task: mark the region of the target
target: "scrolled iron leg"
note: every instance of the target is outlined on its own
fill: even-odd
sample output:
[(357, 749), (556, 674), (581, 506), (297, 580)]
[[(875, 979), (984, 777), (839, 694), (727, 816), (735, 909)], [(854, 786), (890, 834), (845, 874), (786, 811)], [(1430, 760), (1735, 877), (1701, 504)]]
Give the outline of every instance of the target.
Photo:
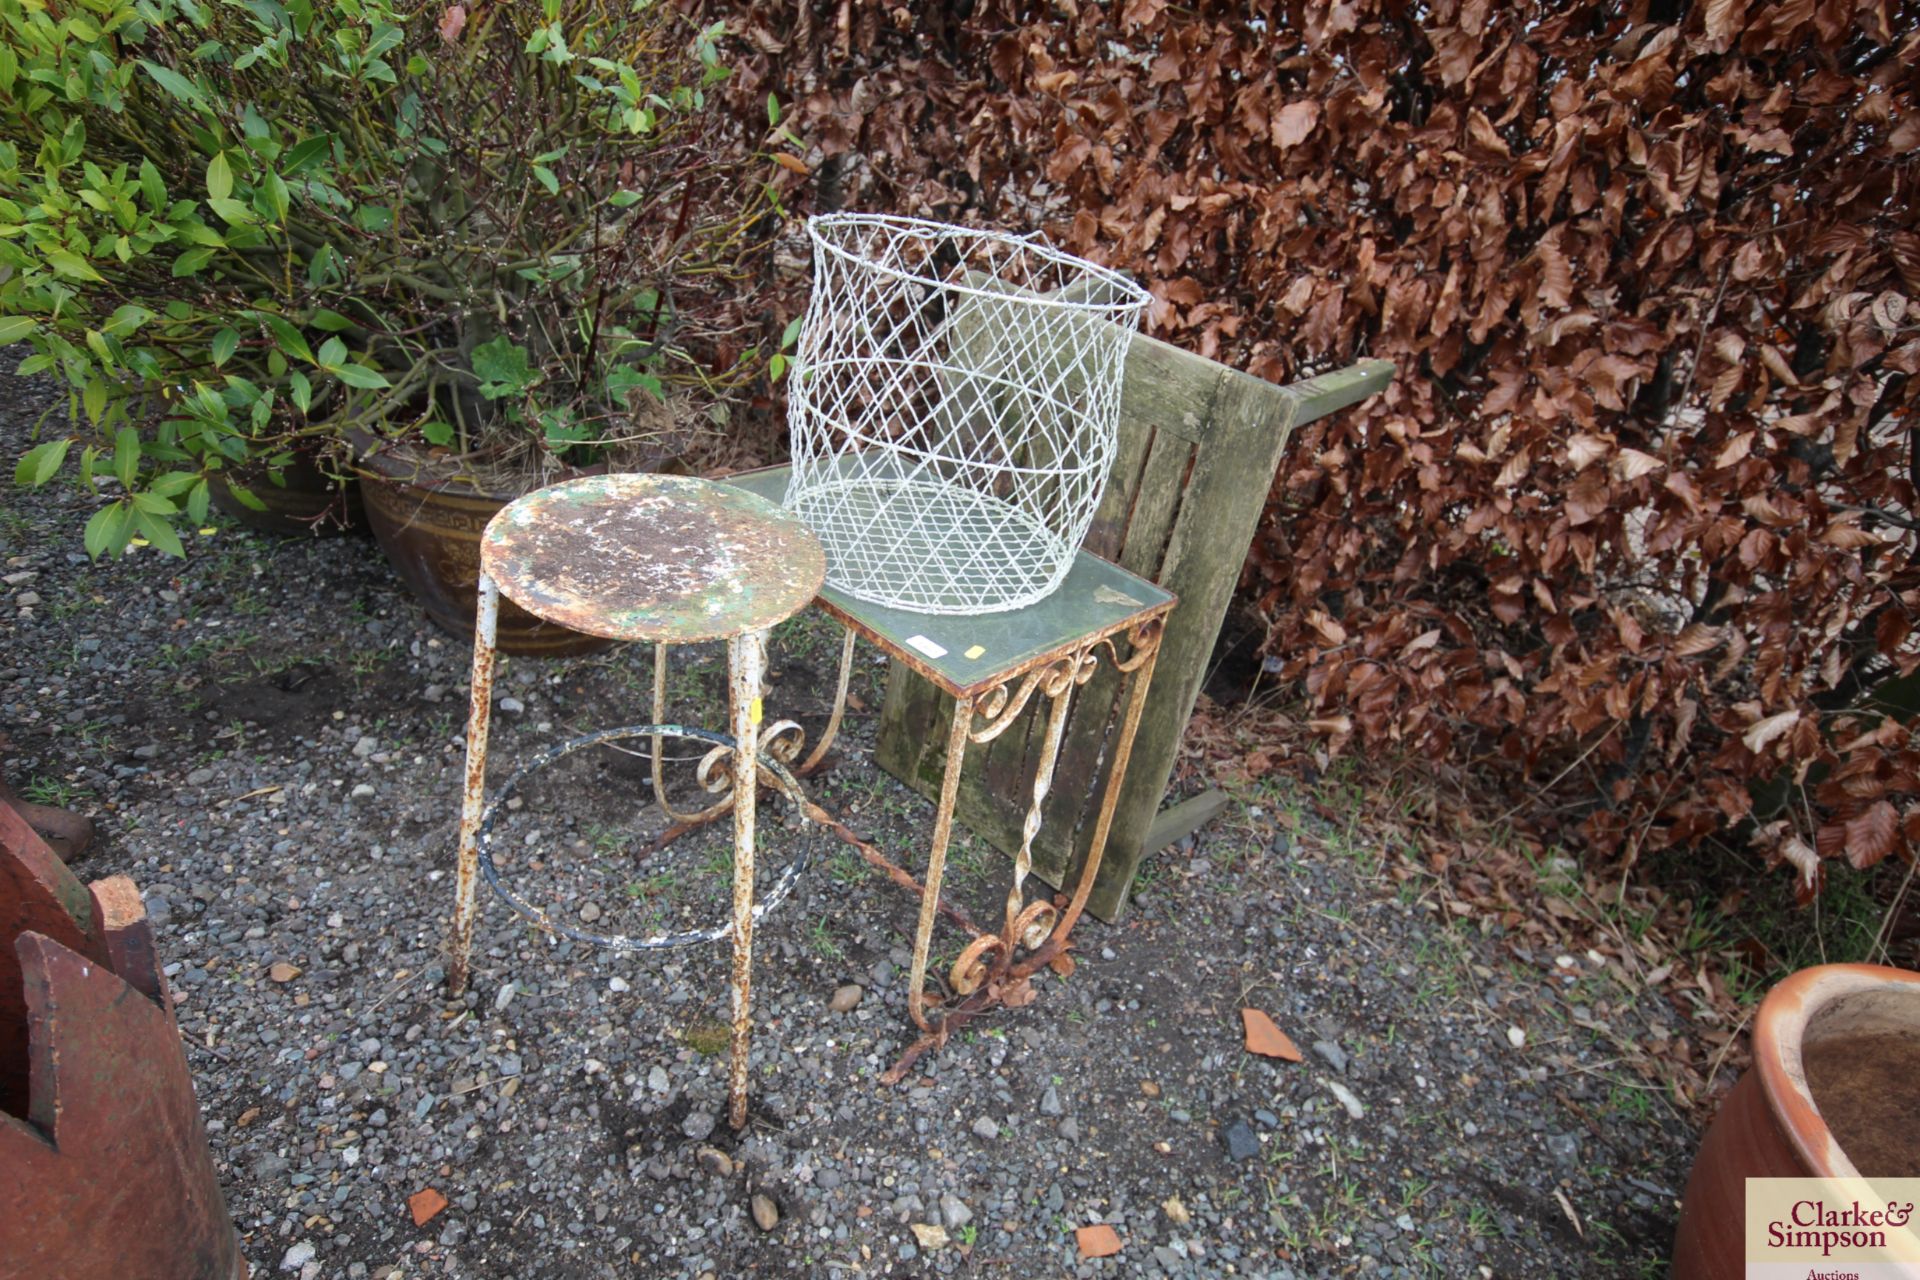
[(449, 941), (448, 993), (461, 996), (469, 983), (472, 940), (477, 908), (477, 835), (483, 812), (488, 736), (496, 653), (495, 648), (499, 597), (497, 587), (488, 574), (480, 572), (466, 745), (465, 777), (457, 855), (456, 896)]
[(850, 675), (855, 646), (855, 633), (849, 628), (843, 627), (842, 651), (838, 671), (835, 699), (829, 720), (813, 750), (795, 770), (796, 776), (809, 776), (820, 764), (836, 738), (844, 716), (850, 684)]
[(969, 735), (972, 726), (974, 705), (972, 699), (962, 698), (955, 701), (939, 804), (936, 816), (915, 938), (909, 985), (908, 1006), (911, 1019), (923, 1032), (931, 1029), (925, 1013), (925, 982), (933, 923), (938, 910), (945, 861)]
[(1131, 683), (1105, 791), (1090, 842), (1085, 866), (1068, 908), (1059, 920), (1050, 939), (1054, 949), (1062, 948), (1084, 910), (1100, 869), (1110, 830), (1154, 672), (1162, 634), (1158, 623), (1140, 630), (1134, 635), (1134, 657), (1120, 669), (1129, 672)]
[(751, 1025), (750, 998), (759, 727), (763, 717), (761, 686), (766, 654), (766, 631), (751, 631), (729, 640), (730, 704), (736, 755), (732, 772), (732, 813), (734, 826), (732, 956), (732, 1028), (730, 1057), (729, 1122), (736, 1131), (744, 1127), (747, 1117)]
[(1012, 884), (1008, 893), (1002, 938), (1006, 956), (1011, 957), (1016, 946), (1032, 948), (1045, 939), (1053, 923), (1053, 911), (1050, 903), (1036, 903), (1030, 910), (1024, 903), (1024, 882), (1030, 872), (1032, 843), (1041, 828), (1044, 804), (1050, 789), (1061, 744), (1066, 715), (1075, 685), (1071, 679), (1063, 679), (1058, 689), (1049, 688), (1050, 702), (1041, 755), (1033, 780), (1030, 804), (1023, 823), (1022, 843), (1015, 857)]

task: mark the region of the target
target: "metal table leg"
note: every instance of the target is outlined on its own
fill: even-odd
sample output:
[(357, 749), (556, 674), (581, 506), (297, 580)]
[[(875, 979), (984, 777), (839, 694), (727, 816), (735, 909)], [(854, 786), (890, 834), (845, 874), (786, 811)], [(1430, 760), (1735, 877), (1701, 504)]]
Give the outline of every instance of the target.
[(973, 719), (974, 704), (972, 699), (956, 699), (947, 745), (947, 753), (940, 800), (934, 826), (925, 883), (922, 891), (909, 984), (908, 1005), (911, 1018), (922, 1031), (931, 1030), (925, 1011), (925, 980), (933, 921), (938, 910), (942, 878), (964, 759)]
[(473, 653), (463, 798), (457, 857), (456, 898), (449, 941), (448, 990), (455, 997), (465, 992), (469, 979), (471, 946), (476, 914), (477, 836), (483, 813), (488, 734), (495, 663), (495, 648), (499, 594), (493, 579), (484, 570), (479, 574), (476, 628)]
[(761, 687), (766, 651), (766, 631), (750, 631), (729, 640), (730, 709), (736, 753), (732, 768), (732, 804), (734, 832), (732, 1006), (733, 1019), (730, 1061), (730, 1125), (737, 1131), (746, 1124), (751, 1029), (750, 982), (753, 915), (755, 828), (759, 774), (758, 761), (759, 727), (763, 717)]
[[(1049, 714), (1049, 732), (1073, 688), (1092, 675), (1099, 647), (1105, 647), (1116, 670), (1131, 677), (1128, 697), (1088, 855), (1069, 905), (1044, 938), (1033, 939), (1034, 927), (1054, 911), (1052, 903), (1034, 903), (1013, 916), (1010, 926), (1032, 950), (1016, 963), (1005, 936), (979, 935), (961, 954), (952, 974), (954, 989), (966, 998), (946, 1011), (938, 1028), (916, 1018), (924, 1033), (879, 1079), (886, 1084), (897, 1084), (922, 1054), (941, 1043), (952, 1029), (1000, 1004), (1006, 991), (1013, 990), (1066, 952), (1071, 932), (1083, 912), (1097, 876), (1157, 658), (1162, 633), (1161, 622), (1155, 618), (1129, 631), (1130, 657), (1122, 661), (1111, 638), (1098, 641), (1028, 683), (1011, 699), (998, 689), (984, 699), (990, 724), (970, 735), (974, 741), (988, 741), (1016, 717), (1036, 685), (1042, 683), (1055, 702)], [(1029, 826), (1036, 830), (1039, 807), (1050, 781), (1054, 749), (1045, 749), (1035, 785), (1035, 807), (1029, 811)], [(932, 865), (922, 903), (923, 938), (929, 928), (929, 903), (938, 903)], [(940, 838), (951, 819), (950, 804), (944, 798), (935, 832)], [(952, 785), (942, 796), (958, 789), (956, 769), (947, 780)], [(956, 747), (949, 745), (949, 766), (956, 757)], [(910, 1012), (918, 986), (910, 992)], [(1018, 905), (1009, 897), (1010, 914)]]
[(1008, 892), (1002, 936), (1005, 956), (1010, 960), (1016, 946), (1035, 947), (1047, 937), (1057, 914), (1050, 901), (1043, 899), (1029, 906), (1024, 901), (1024, 883), (1031, 868), (1033, 840), (1040, 830), (1045, 799), (1050, 790), (1078, 664), (1077, 663), (1046, 683), (1050, 702), (1040, 759), (1036, 767), (1028, 811), (1024, 818), (1022, 844), (1015, 856), (1012, 883)]

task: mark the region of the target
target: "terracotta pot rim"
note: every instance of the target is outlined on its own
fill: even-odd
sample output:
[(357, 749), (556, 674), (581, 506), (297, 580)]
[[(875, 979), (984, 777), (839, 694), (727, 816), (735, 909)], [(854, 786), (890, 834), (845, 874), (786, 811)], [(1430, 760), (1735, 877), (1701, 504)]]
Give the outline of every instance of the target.
[(1840, 999), (1869, 991), (1904, 990), (1920, 999), (1920, 973), (1883, 966), (1860, 964), (1830, 964), (1797, 971), (1771, 989), (1755, 1015), (1753, 1035), (1754, 1068), (1760, 1075), (1765, 1101), (1778, 1127), (1813, 1176), (1858, 1177), (1859, 1173), (1826, 1126), (1807, 1086), (1802, 1055), (1803, 1033), (1818, 1013)]

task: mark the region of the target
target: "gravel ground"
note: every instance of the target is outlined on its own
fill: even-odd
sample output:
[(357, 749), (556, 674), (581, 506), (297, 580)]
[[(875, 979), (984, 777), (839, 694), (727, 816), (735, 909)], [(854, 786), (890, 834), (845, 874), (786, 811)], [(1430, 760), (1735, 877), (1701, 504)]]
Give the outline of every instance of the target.
[[(1489, 922), (1455, 920), (1420, 878), (1394, 882), (1366, 835), (1309, 818), (1306, 798), (1265, 786), (1198, 838), (1153, 860), (1122, 926), (1083, 925), (1074, 975), (1041, 979), (1038, 1002), (970, 1029), (893, 1089), (875, 1080), (909, 1041), (903, 998), (912, 906), (838, 847), (774, 825), (769, 844), (813, 856), (799, 890), (759, 931), (754, 1118), (741, 1136), (725, 1126), (724, 950), (613, 956), (532, 931), (495, 900), (484, 903), (472, 993), (449, 1004), (440, 983), (461, 756), (466, 646), (433, 631), (367, 542), (264, 539), (225, 528), (197, 539), (185, 564), (144, 552), (92, 565), (78, 549), (91, 499), (70, 490), (9, 493), (0, 512), (0, 744), (14, 785), (97, 816), (104, 838), (82, 874), (131, 873), (148, 897), (232, 1213), (258, 1275), (548, 1277), (799, 1275), (1594, 1276), (1660, 1274), (1695, 1133), (1621, 1054), (1684, 1032), (1681, 1013), (1641, 990), (1614, 956), (1531, 952)], [(595, 928), (717, 919), (726, 850), (698, 837), (644, 862), (634, 852), (661, 817), (638, 808), (643, 762), (601, 748), (542, 776), (503, 831), (504, 874)], [(651, 655), (627, 649), (576, 661), (509, 661), (497, 695), (495, 772), (576, 731), (645, 719)], [(896, 857), (920, 846), (931, 810), (870, 762), (881, 667), (862, 649), (849, 730), (814, 794)], [(806, 620), (777, 636), (772, 703), (817, 726), (830, 693), (837, 638)], [(675, 708), (695, 723), (723, 700), (718, 655), (688, 649), (673, 666)], [(0, 374), (0, 445), (16, 457), (52, 390)], [(949, 883), (983, 910), (1003, 886), (1004, 858), (961, 838)], [(1297, 1064), (1243, 1051), (1240, 1009), (1263, 1009), (1307, 1051)], [(1113, 1258), (1082, 1260), (1074, 1231), (1110, 1223), (1123, 1247)], [(418, 1228), (407, 1198), (431, 1187), (451, 1203)]]

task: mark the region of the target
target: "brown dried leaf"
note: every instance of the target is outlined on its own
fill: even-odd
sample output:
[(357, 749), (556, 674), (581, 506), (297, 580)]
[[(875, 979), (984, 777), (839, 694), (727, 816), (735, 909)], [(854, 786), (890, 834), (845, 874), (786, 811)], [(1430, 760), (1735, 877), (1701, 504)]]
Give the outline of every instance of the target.
[(1738, 434), (1728, 441), (1714, 460), (1712, 465), (1717, 468), (1731, 467), (1747, 457), (1751, 449), (1756, 432), (1748, 431)]
[(1575, 435), (1567, 442), (1568, 463), (1576, 471), (1582, 470), (1593, 462), (1605, 457), (1613, 447), (1611, 440), (1583, 432)]
[(1897, 847), (1900, 837), (1900, 818), (1891, 803), (1881, 800), (1845, 823), (1846, 838), (1845, 849), (1847, 859), (1854, 868), (1863, 870), (1882, 861)]
[(1271, 123), (1271, 141), (1283, 152), (1299, 145), (1312, 133), (1320, 118), (1320, 103), (1312, 99), (1301, 99), (1289, 103), (1273, 116)]
[(1528, 450), (1522, 447), (1503, 467), (1495, 481), (1495, 487), (1499, 489), (1508, 489), (1513, 487), (1526, 477), (1530, 469), (1530, 458)]
[(1757, 754), (1763, 751), (1769, 744), (1783, 735), (1799, 721), (1801, 713), (1797, 708), (1760, 719), (1750, 726), (1742, 735), (1742, 741), (1748, 750)]
[(1820, 871), (1820, 855), (1797, 835), (1791, 835), (1776, 848), (1777, 855), (1796, 869), (1803, 892), (1811, 892), (1818, 882)]
[(1660, 468), (1665, 464), (1658, 459), (1637, 449), (1622, 448), (1609, 465), (1616, 479), (1622, 482), (1629, 482)]
[(1311, 610), (1307, 617), (1308, 624), (1322, 636), (1329, 644), (1337, 646), (1347, 643), (1348, 634), (1344, 627), (1323, 610)]
[(1542, 266), (1540, 281), (1541, 298), (1552, 308), (1565, 308), (1570, 304), (1574, 285), (1574, 277), (1572, 264), (1560, 247), (1560, 228), (1556, 228), (1541, 240), (1537, 250)]

